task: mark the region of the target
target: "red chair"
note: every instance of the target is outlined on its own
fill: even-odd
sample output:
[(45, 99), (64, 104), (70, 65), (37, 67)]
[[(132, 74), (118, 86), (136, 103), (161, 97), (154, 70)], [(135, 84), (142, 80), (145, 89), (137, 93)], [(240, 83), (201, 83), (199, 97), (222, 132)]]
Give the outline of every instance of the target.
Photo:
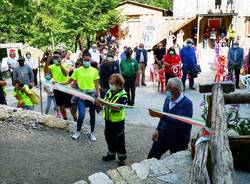
[(154, 82), (155, 80), (156, 78), (157, 80), (157, 72), (156, 72), (154, 64), (150, 65), (150, 81)]
[(161, 88), (161, 93), (164, 93), (165, 91), (165, 80), (166, 82), (165, 73), (165, 69), (162, 69), (158, 71), (158, 92), (159, 92)]

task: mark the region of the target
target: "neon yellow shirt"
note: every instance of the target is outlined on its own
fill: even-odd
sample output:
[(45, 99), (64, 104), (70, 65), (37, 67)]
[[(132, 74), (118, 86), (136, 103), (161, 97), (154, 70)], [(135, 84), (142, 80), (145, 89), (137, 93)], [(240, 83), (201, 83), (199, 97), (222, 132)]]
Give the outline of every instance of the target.
[[(28, 106), (32, 106), (34, 105), (31, 99), (31, 97), (29, 97), (26, 93), (19, 89), (18, 90), (14, 89), (13, 94), (13, 96), (19, 95), (19, 96), (23, 102), (24, 104), (24, 105)], [(28, 85), (24, 85), (24, 87), (23, 87), (28, 94), (31, 94), (32, 93), (31, 90)]]
[(95, 81), (99, 79), (99, 74), (97, 69), (93, 67), (86, 68), (82, 66), (82, 67), (75, 69), (71, 77), (72, 79), (77, 81), (78, 87), (82, 90), (95, 90)]
[[(54, 65), (50, 65), (49, 67), (52, 77), (54, 80), (55, 81), (59, 83), (64, 82), (66, 82), (68, 80), (68, 76), (65, 76), (62, 71), (59, 65), (52, 64)], [(67, 65), (65, 64), (63, 64), (63, 66), (66, 70), (67, 69)]]

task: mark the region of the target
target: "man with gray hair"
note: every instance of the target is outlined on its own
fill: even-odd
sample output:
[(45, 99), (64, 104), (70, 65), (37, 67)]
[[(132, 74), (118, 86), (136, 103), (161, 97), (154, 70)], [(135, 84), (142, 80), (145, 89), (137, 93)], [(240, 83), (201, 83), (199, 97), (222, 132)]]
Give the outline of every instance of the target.
[[(191, 130), (192, 126), (181, 121), (166, 116), (154, 110), (149, 109), (150, 116), (155, 117), (159, 117), (160, 119), (159, 123), (157, 127), (152, 136), (153, 144), (151, 149), (148, 155), (148, 158), (153, 158), (159, 159), (166, 151), (170, 150), (171, 154), (179, 151), (186, 150), (188, 146), (190, 139)], [(167, 84), (166, 90), (166, 97), (163, 109), (164, 112), (182, 116), (190, 117), (191, 118), (193, 114), (193, 105), (190, 99), (183, 95), (183, 86), (182, 81), (177, 78), (170, 78)]]

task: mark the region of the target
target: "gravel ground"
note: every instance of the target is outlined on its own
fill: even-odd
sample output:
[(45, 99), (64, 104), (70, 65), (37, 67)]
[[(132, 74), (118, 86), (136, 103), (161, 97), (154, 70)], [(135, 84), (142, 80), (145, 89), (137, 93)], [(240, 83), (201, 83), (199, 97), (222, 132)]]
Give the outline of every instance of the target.
[[(14, 184), (15, 183), (26, 183), (30, 184), (37, 183), (69, 184), (84, 178), (86, 181), (88, 176), (97, 172), (104, 172), (110, 169), (117, 167), (117, 162), (104, 163), (101, 159), (107, 150), (103, 132), (103, 126), (98, 126), (96, 132), (98, 140), (92, 144), (88, 143), (87, 135), (82, 135), (78, 141), (74, 141), (70, 138), (69, 133), (59, 130), (47, 128), (37, 129), (35, 130), (27, 126), (12, 124), (0, 124), (0, 143), (1, 147), (0, 152), (0, 161), (1, 165), (0, 170), (0, 183)], [(152, 128), (140, 126), (131, 125), (126, 127), (126, 139), (128, 155), (127, 165), (135, 162), (140, 161), (146, 158), (151, 145), (150, 136), (152, 132)]]

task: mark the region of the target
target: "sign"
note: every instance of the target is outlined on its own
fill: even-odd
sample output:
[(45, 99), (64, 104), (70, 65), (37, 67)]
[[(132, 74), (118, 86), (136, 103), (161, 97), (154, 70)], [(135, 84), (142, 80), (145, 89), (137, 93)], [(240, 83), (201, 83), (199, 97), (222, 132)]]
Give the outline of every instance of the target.
[(23, 43), (8, 43), (4, 44), (0, 44), (0, 48), (14, 48), (12, 47), (20, 48), (24, 46)]
[(150, 48), (154, 45), (155, 35), (155, 27), (150, 25), (148, 26), (146, 26), (144, 33), (144, 42), (145, 48)]

